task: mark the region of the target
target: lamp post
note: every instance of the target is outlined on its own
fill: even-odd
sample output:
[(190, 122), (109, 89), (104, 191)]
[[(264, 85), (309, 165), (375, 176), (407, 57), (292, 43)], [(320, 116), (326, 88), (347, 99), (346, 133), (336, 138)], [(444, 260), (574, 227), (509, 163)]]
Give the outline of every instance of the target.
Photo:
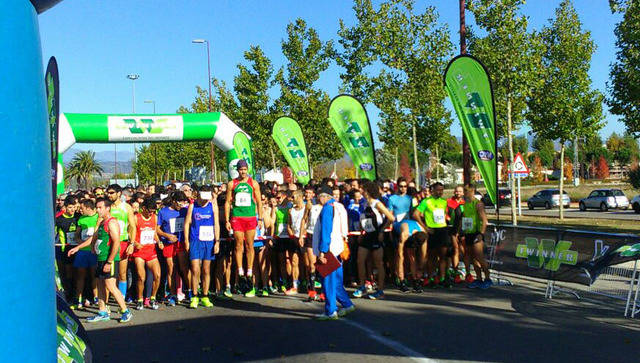
[[(135, 82), (138, 78), (139, 80), (139, 75), (135, 74), (128, 74), (127, 78), (132, 81), (132, 113), (136, 114), (135, 113)], [(136, 168), (137, 166), (137, 153), (136, 144), (134, 141), (133, 145), (134, 149), (134, 160), (136, 164)], [(138, 181), (138, 175), (136, 171), (135, 175), (135, 179), (136, 185), (137, 187)]]
[[(200, 44), (206, 44), (207, 50), (208, 77), (208, 91), (209, 89), (208, 96), (208, 112), (211, 112), (212, 97), (211, 88), (211, 78), (210, 55), (210, 48), (208, 40), (204, 39), (193, 39), (191, 43)], [(212, 140), (210, 146), (211, 148), (211, 162), (212, 178), (214, 182), (217, 180), (217, 169), (215, 159), (215, 155), (214, 151), (215, 147)]]
[[(153, 147), (154, 159), (154, 183), (158, 185), (157, 176), (157, 149), (153, 143), (150, 143), (150, 147), (154, 146)], [(153, 114), (156, 114), (156, 102), (153, 100), (144, 100), (144, 103), (149, 104), (153, 104)]]

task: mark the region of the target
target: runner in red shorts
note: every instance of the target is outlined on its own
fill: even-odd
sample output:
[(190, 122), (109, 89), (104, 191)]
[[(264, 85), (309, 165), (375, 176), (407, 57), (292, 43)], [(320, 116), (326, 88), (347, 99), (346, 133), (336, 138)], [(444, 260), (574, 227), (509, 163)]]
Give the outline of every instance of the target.
[[(261, 192), (258, 183), (248, 176), (248, 165), (246, 161), (241, 158), (236, 165), (239, 176), (228, 183), (225, 207), (226, 228), (230, 231), (233, 230), (235, 242), (235, 261), (238, 268), (238, 273), (239, 279), (245, 279), (245, 275), (243, 267), (243, 254), (246, 249), (247, 270), (246, 278), (249, 291), (245, 294), (248, 298), (255, 296), (255, 290), (253, 282), (253, 273), (252, 268), (254, 261), (254, 253), (253, 244), (255, 236), (257, 224), (260, 223), (260, 228), (264, 228), (262, 212)], [(258, 218), (256, 221), (256, 214), (258, 214)]]
[(137, 231), (134, 243), (135, 252), (133, 254), (138, 275), (137, 286), (137, 309), (141, 311), (144, 307), (143, 300), (143, 292), (146, 275), (145, 264), (153, 274), (153, 281), (151, 295), (149, 304), (153, 310), (157, 310), (159, 306), (156, 300), (157, 289), (159, 288), (161, 271), (156, 252), (156, 244), (159, 240), (156, 232), (157, 218), (155, 212), (156, 208), (155, 201), (148, 197), (141, 206), (141, 212), (136, 215), (136, 225)]

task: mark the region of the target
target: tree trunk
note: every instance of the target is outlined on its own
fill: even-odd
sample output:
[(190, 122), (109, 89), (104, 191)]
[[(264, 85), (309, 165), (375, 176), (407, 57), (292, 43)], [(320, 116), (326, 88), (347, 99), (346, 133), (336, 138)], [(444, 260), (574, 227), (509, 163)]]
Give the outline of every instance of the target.
[(436, 157), (436, 181), (440, 181), (440, 176), (439, 169), (440, 165), (439, 156), (439, 151), (438, 146), (437, 144), (435, 149)]
[[(419, 173), (420, 173), (418, 162), (417, 147), (416, 126), (414, 121), (412, 125), (413, 141), (414, 162), (415, 172), (415, 183), (418, 190), (420, 187), (420, 177)], [(396, 163), (397, 161), (397, 155), (396, 157)]]
[(559, 215), (560, 221), (564, 219), (563, 197), (564, 183), (564, 155), (565, 147), (564, 142), (561, 143), (560, 168), (560, 177), (559, 194), (560, 192), (559, 199)]
[(272, 147), (270, 147), (270, 151), (272, 159), (272, 170), (274, 170), (275, 172), (276, 167), (275, 154)]
[(398, 147), (396, 147), (395, 150), (395, 163), (394, 176), (394, 180), (395, 182), (398, 178)]
[[(511, 211), (512, 221), (513, 225), (517, 225), (516, 200), (515, 186), (513, 172), (513, 160), (514, 160), (512, 131), (511, 108), (511, 100), (509, 96), (507, 96), (507, 136), (508, 140), (509, 160), (509, 165), (510, 171), (509, 176), (511, 195)], [(499, 209), (499, 186), (498, 188), (496, 198), (496, 205)]]

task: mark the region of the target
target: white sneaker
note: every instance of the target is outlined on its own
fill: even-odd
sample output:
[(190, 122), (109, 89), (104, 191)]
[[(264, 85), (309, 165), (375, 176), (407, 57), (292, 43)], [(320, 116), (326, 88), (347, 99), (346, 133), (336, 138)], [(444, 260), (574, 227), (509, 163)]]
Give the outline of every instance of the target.
[(319, 321), (337, 320), (339, 319), (338, 312), (334, 312), (334, 313), (330, 315), (326, 315), (325, 313), (319, 314), (315, 316), (315, 319)]
[(352, 305), (346, 308), (339, 308), (338, 312), (337, 313), (339, 317), (343, 317), (347, 315), (356, 310), (356, 309), (355, 305)]

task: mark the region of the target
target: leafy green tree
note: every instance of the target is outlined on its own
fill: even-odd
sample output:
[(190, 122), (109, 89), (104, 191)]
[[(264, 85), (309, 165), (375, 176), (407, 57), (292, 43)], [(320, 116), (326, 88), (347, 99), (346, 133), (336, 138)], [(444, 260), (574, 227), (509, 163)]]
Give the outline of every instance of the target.
[(640, 137), (640, 86), (640, 44), (640, 1), (634, 0), (610, 0), (611, 9), (613, 13), (621, 13), (623, 17), (621, 22), (616, 25), (614, 32), (616, 36), (616, 61), (611, 64), (610, 75), (611, 82), (607, 84), (611, 96), (606, 100), (612, 114), (621, 116), (628, 132), (635, 137)]
[(542, 166), (548, 168), (552, 167), (556, 152), (554, 144), (555, 143), (551, 140), (537, 135), (533, 140), (532, 146), (535, 151), (536, 155), (540, 158)]
[[(601, 106), (603, 97), (599, 92), (591, 89), (591, 81), (588, 74), (592, 54), (596, 48), (589, 32), (584, 30), (577, 14), (570, 0), (563, 0), (555, 12), (555, 18), (541, 31), (545, 49), (543, 59), (544, 71), (543, 84), (536, 88), (528, 101), (529, 112), (527, 116), (533, 131), (540, 137), (551, 140), (558, 139), (560, 144), (560, 174), (559, 189), (562, 196), (564, 185), (564, 168), (566, 141), (590, 135), (598, 131), (602, 126), (602, 110)], [(564, 219), (563, 206), (560, 202), (559, 215), (560, 219)]]
[(101, 165), (95, 160), (95, 151), (83, 151), (76, 153), (65, 171), (64, 175), (67, 180), (75, 179), (78, 186), (83, 186), (85, 189), (89, 187), (89, 182), (93, 177), (94, 174), (102, 175), (103, 169)]
[[(525, 0), (470, 0), (468, 8), (473, 13), (477, 25), (481, 32), (470, 27), (469, 36), (469, 52), (478, 58), (487, 67), (492, 81), (497, 120), (496, 121), (500, 136), (507, 138), (508, 155), (503, 156), (508, 160), (513, 160), (514, 156), (512, 141), (512, 134), (525, 121), (526, 101), (530, 94), (531, 90), (539, 80), (539, 72), (541, 68), (541, 44), (538, 34), (527, 32), (528, 18), (520, 13), (520, 9)], [(512, 198), (512, 222), (517, 225), (515, 198)], [(511, 193), (515, 196), (515, 183), (511, 182)]]

